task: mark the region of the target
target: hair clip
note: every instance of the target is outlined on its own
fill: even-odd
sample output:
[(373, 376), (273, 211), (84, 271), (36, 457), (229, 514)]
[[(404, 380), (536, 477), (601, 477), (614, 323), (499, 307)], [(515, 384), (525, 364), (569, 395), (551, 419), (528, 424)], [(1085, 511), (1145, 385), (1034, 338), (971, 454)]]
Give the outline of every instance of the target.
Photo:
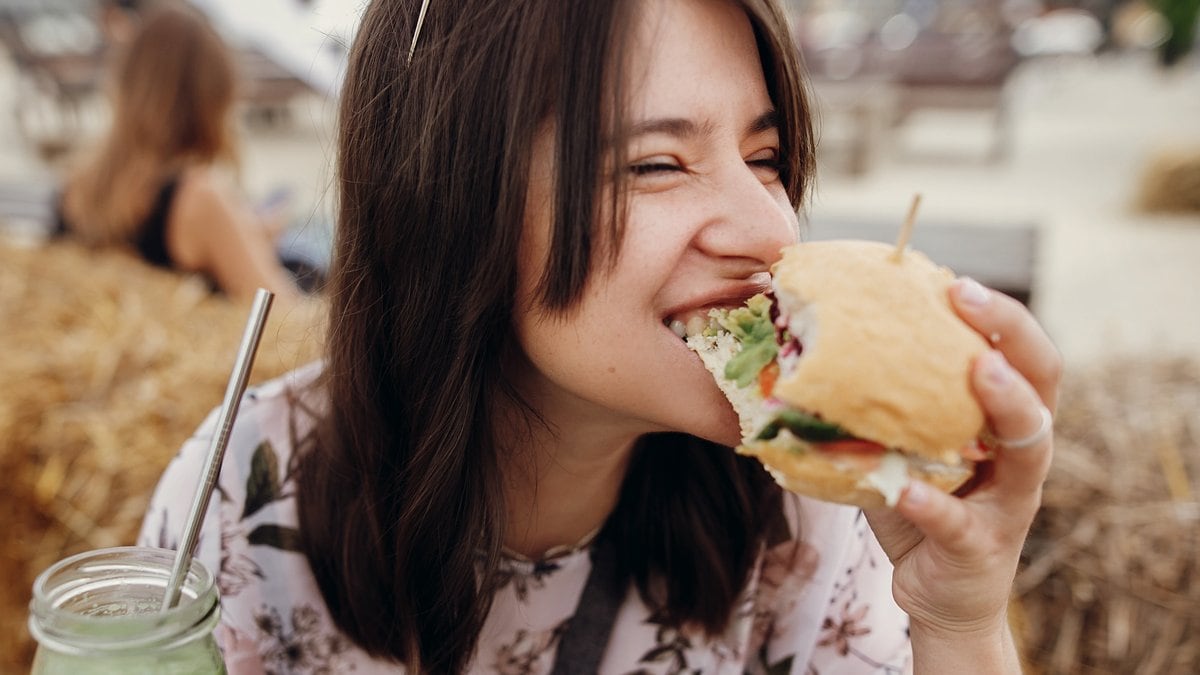
[(414, 31), (408, 54), (406, 65), (410, 65), (414, 54), (430, 2), (430, 0), (423, 0)]

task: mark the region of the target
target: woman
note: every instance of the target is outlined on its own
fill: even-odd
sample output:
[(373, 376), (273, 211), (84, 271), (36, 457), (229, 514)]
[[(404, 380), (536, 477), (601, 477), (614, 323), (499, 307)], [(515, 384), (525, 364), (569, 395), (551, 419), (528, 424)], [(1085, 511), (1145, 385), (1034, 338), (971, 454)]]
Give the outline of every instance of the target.
[[(757, 0), (634, 0), (610, 3), (561, 3), (556, 0), (432, 2), (409, 63), (419, 1), (376, 0), (367, 11), (353, 51), (342, 109), (339, 163), (341, 203), (327, 360), (256, 390), (243, 406), (200, 546), (200, 559), (219, 569), (224, 596), (221, 635), (230, 671), (589, 673), (660, 672), (1018, 672), (1004, 608), (1050, 455), (1048, 437), (998, 458), (992, 479), (963, 500), (910, 485), (895, 512), (870, 513), (782, 494), (757, 464), (728, 450), (738, 439), (737, 419), (712, 379), (666, 324), (714, 305), (738, 303), (766, 286), (768, 267), (798, 235), (796, 214), (812, 172), (812, 134), (793, 48), (778, 9)], [(965, 280), (953, 295), (962, 317), (1000, 347), (977, 365), (976, 390), (998, 438), (1023, 438), (1039, 425), (1041, 402), (1054, 403), (1059, 357), (1023, 308)], [(144, 526), (141, 541), (169, 546), (176, 542), (204, 450), (206, 429), (169, 468)]]
[(205, 275), (215, 286), (235, 298), (249, 298), (262, 286), (290, 300), (300, 293), (275, 256), (273, 240), (280, 227), (257, 216), (234, 189), (219, 178), (218, 164), (236, 165), (236, 149), (231, 131), (231, 114), (235, 93), (235, 71), (231, 56), (218, 35), (200, 15), (171, 3), (164, 3), (147, 13), (119, 60), (114, 75), (112, 124), (93, 157), (69, 178), (64, 189), (58, 229), (92, 245), (132, 245), (148, 263)]

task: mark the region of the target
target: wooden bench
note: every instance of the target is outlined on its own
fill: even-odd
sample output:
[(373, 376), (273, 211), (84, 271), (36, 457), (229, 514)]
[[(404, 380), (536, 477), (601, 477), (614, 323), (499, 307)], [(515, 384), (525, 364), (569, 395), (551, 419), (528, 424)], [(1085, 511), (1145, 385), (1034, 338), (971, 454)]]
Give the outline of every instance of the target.
[[(1039, 232), (1033, 224), (988, 224), (964, 225), (921, 221), (915, 226), (911, 240), (911, 247), (924, 253), (934, 261), (951, 269), (957, 274), (971, 277), (1022, 302), (1029, 306), (1035, 287)], [(804, 233), (805, 240), (862, 239), (894, 243), (899, 232), (900, 221), (891, 222), (819, 218), (807, 224)]]

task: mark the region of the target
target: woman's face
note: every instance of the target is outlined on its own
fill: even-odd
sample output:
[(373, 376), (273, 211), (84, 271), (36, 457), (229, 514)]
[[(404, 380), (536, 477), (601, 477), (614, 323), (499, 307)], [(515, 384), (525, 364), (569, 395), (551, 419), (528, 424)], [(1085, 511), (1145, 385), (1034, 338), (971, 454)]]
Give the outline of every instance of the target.
[(706, 314), (711, 307), (735, 305), (769, 286), (768, 268), (797, 236), (798, 223), (778, 174), (779, 137), (750, 22), (738, 5), (722, 0), (644, 0), (633, 23), (636, 30), (623, 84), (629, 96), (625, 168), (629, 188), (627, 217), (618, 256), (611, 268), (599, 258), (579, 301), (560, 316), (547, 311), (535, 301), (537, 285), (547, 260), (550, 240), (554, 128), (544, 128), (535, 145), (519, 267), (521, 279), (514, 327), (528, 363), (518, 386), (550, 422), (573, 429), (633, 435), (656, 431), (683, 431), (733, 446), (739, 441), (737, 418), (701, 362), (668, 325)]

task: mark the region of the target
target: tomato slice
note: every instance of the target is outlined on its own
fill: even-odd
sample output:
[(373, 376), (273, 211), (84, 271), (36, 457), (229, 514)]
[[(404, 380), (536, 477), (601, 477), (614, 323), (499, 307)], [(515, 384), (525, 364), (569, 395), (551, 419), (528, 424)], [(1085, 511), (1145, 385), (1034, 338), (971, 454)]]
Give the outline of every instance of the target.
[(973, 461), (981, 461), (991, 459), (992, 455), (990, 451), (986, 448), (977, 439), (961, 449), (960, 453), (963, 458)]
[(877, 443), (856, 439), (847, 439), (815, 444), (819, 450), (830, 455), (838, 463), (852, 465), (866, 474), (879, 468), (887, 448)]
[(759, 378), (759, 386), (760, 392), (763, 398), (768, 398), (772, 393), (780, 373), (780, 369), (777, 360), (772, 360), (769, 364), (762, 369)]

